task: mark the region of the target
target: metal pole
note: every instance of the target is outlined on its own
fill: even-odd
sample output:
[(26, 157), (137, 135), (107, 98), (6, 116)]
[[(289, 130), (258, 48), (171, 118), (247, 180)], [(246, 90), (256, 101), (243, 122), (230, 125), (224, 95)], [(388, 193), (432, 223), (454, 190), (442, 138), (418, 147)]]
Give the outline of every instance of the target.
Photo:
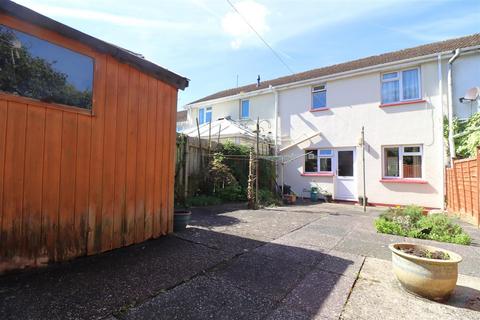
[(365, 157), (365, 137), (364, 128), (362, 125), (362, 163), (363, 175), (362, 173), (363, 179), (363, 200), (362, 198), (363, 204), (363, 211), (366, 212), (366, 202), (367, 204), (366, 197), (366, 179), (365, 174), (366, 170)]
[(260, 132), (259, 125), (259, 118), (257, 118), (256, 131), (256, 150), (255, 167), (256, 171), (255, 176), (255, 203), (256, 207), (258, 207), (259, 201), (258, 197), (259, 179), (259, 130)]

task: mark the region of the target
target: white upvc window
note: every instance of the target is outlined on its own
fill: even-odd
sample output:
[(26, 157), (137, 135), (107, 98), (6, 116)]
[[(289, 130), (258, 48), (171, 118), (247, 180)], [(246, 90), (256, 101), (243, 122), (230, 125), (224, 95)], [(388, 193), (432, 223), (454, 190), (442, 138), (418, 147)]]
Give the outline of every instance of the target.
[(312, 104), (311, 108), (312, 110), (326, 108), (326, 96), (327, 94), (326, 85), (318, 85), (313, 87), (312, 88)]
[(316, 149), (314, 150), (305, 150), (305, 160), (304, 173), (332, 173), (332, 169), (333, 149)]
[(198, 120), (199, 118), (199, 124), (201, 124), (208, 123), (212, 121), (212, 107), (205, 107), (199, 109), (199, 115)]
[(381, 89), (382, 103), (384, 104), (400, 102), (420, 99), (421, 90), (420, 83), (420, 68), (413, 68), (399, 71), (384, 73), (381, 77)]
[(244, 99), (246, 100), (241, 100), (241, 108), (240, 113), (241, 119), (249, 119), (250, 117), (250, 104), (248, 99)]
[(403, 146), (387, 146), (383, 147), (383, 177), (393, 179), (397, 178), (400, 179), (422, 179), (423, 175), (423, 149), (421, 145), (405, 145)]

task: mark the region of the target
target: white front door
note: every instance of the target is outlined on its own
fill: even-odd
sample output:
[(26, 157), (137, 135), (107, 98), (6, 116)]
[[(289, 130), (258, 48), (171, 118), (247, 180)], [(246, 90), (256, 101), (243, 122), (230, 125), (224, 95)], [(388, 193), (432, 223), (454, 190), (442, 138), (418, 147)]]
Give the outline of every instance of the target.
[(336, 166), (335, 189), (335, 199), (344, 200), (356, 200), (356, 192), (355, 169), (355, 148), (346, 148), (342, 149), (336, 149)]

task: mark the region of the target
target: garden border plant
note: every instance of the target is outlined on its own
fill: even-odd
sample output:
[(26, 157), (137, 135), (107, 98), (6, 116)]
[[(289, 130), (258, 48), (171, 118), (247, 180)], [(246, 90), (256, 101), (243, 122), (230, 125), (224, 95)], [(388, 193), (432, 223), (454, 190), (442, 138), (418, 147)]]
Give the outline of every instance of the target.
[(377, 232), (414, 238), (425, 239), (467, 245), (471, 244), (471, 237), (457, 224), (450, 218), (445, 215), (440, 213), (428, 215), (423, 215), (424, 208), (416, 205), (408, 205), (410, 206), (389, 208), (374, 221)]

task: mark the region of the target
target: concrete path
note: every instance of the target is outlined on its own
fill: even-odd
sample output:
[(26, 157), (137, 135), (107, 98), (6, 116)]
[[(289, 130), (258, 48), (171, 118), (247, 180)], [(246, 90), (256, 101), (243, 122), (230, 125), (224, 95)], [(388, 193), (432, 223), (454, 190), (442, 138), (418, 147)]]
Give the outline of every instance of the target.
[[(390, 256), (387, 246), (390, 242), (407, 241), (402, 237), (376, 234), (372, 222), (381, 210), (371, 208), (365, 214), (358, 207), (332, 204), (315, 204), (253, 211), (233, 206), (227, 206), (195, 210), (191, 227), (181, 233), (93, 257), (84, 258), (36, 271), (0, 277), (0, 314), (3, 319), (192, 319), (337, 319), (341, 317), (354, 319), (356, 307), (368, 317), (368, 309), (359, 307), (354, 297), (363, 297), (365, 292), (357, 294), (357, 288), (363, 281), (361, 270), (372, 261), (380, 261), (376, 268), (388, 269)], [(460, 271), (467, 276), (480, 276), (480, 247), (451, 245), (435, 243), (435, 245), (453, 250), (463, 255), (464, 260)], [(480, 235), (477, 229), (469, 228), (477, 243)], [(471, 299), (477, 291), (468, 291)]]

